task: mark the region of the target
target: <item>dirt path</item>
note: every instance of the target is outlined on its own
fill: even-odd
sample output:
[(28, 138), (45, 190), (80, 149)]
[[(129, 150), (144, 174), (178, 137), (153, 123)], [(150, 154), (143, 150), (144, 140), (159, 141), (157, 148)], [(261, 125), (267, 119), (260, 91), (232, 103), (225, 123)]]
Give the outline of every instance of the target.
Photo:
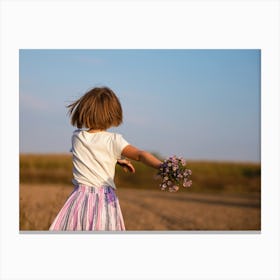
[[(171, 193), (159, 191), (151, 191), (135, 189), (119, 189), (118, 194), (125, 221), (127, 230), (260, 230), (260, 217), (261, 213), (260, 206), (260, 197), (253, 195), (205, 194), (193, 193), (186, 191), (183, 193)], [(20, 192), (21, 211), (20, 216), (20, 225), (21, 230), (46, 230), (58, 211), (61, 207), (72, 190), (72, 187), (67, 187), (55, 185), (45, 185), (41, 186), (35, 185), (21, 185)]]
[(260, 230), (260, 198), (253, 196), (247, 196), (227, 195), (219, 194), (215, 195), (192, 193), (173, 193), (153, 191), (129, 190), (119, 190), (119, 196), (125, 219), (127, 229), (134, 230), (139, 230), (143, 229), (150, 230)]

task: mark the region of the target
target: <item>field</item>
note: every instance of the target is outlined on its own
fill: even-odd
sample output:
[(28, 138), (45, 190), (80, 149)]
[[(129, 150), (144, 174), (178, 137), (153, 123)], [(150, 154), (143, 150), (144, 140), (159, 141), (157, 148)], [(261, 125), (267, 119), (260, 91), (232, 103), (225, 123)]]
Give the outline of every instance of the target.
[[(127, 174), (117, 167), (115, 180), (118, 188), (118, 194), (127, 230), (227, 230), (261, 230), (261, 209), (260, 200), (261, 188), (260, 183), (261, 173), (260, 164), (244, 163), (212, 162), (189, 162), (186, 166), (194, 171), (192, 176), (193, 186), (188, 189), (182, 189), (177, 193), (162, 192), (158, 188), (158, 181), (154, 180), (155, 171), (136, 162), (136, 174)], [(46, 230), (72, 190), (71, 179), (71, 157), (67, 155), (20, 155), (20, 230)]]

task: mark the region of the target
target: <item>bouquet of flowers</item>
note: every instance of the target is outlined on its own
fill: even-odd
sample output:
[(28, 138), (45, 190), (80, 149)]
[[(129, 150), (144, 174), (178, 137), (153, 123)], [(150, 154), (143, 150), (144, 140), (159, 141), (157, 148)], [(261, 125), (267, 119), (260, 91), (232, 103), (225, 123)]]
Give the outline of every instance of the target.
[(172, 156), (174, 157), (170, 157), (163, 162), (159, 169), (157, 176), (158, 177), (162, 179), (162, 181), (160, 184), (160, 189), (163, 190), (169, 190), (169, 192), (174, 192), (178, 191), (180, 183), (183, 187), (189, 187), (192, 185), (192, 181), (189, 178), (192, 173), (192, 171), (188, 169), (185, 168), (186, 163), (184, 159), (181, 157)]

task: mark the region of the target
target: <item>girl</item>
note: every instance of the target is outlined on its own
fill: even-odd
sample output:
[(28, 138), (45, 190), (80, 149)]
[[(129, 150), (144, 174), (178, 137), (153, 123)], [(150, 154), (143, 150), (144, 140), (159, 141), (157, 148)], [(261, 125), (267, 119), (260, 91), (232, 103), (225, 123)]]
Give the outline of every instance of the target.
[(85, 230), (89, 231), (104, 230), (125, 230), (125, 227), (121, 210), (118, 199), (115, 192), (116, 188), (114, 183), (115, 165), (117, 163), (121, 165), (126, 171), (135, 172), (133, 165), (126, 158), (142, 162), (145, 164), (154, 168), (159, 168), (162, 162), (154, 156), (131, 145), (119, 134), (105, 131), (112, 126), (119, 126), (122, 122), (122, 107), (117, 97), (113, 91), (107, 87), (98, 87), (91, 90), (76, 101), (68, 106), (72, 125), (79, 129), (73, 132), (72, 141), (73, 180), (74, 189), (62, 208), (57, 215), (50, 227), (50, 230)]

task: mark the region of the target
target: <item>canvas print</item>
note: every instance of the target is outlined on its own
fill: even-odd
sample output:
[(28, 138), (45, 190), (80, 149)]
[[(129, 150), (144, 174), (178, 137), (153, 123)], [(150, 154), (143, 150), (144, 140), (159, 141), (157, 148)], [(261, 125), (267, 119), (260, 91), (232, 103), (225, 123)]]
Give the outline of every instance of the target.
[(20, 144), (19, 231), (42, 231), (50, 233), (105, 232), (111, 233), (148, 232), (235, 231), (261, 231), (261, 167), (260, 118), (261, 93), (260, 89), (261, 51), (257, 49), (201, 49), (197, 50), (183, 49), (40, 49), (20, 49), (19, 54), (19, 126)]

